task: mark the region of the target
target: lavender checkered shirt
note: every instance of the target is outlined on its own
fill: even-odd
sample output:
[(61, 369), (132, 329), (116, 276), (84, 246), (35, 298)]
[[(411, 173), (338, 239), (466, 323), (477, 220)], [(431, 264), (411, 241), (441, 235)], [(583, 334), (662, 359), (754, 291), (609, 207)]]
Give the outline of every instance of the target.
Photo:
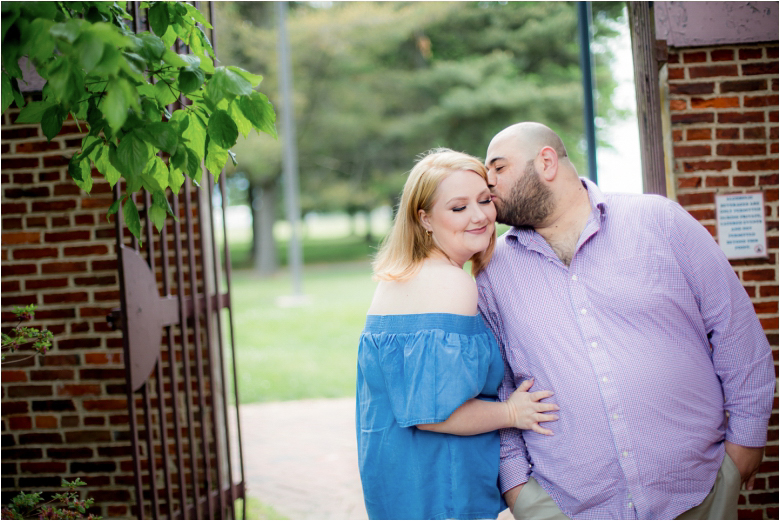
[(712, 487), (724, 456), (723, 438), (742, 446), (763, 447), (776, 384), (771, 350), (750, 300), (727, 260), (707, 230), (676, 203), (658, 196), (601, 193), (593, 183), (583, 179), (593, 208), (569, 268), (563, 264), (543, 238), (531, 229), (512, 229), (499, 239), (491, 264), (479, 276), (480, 310), (499, 342), (507, 366), (499, 397), (503, 400), (526, 378), (535, 377), (534, 390), (554, 390), (552, 401), (560, 405), (559, 421), (545, 424), (554, 431), (554, 437), (515, 429), (501, 430), (501, 487), (502, 493), (534, 477), (568, 517), (582, 519), (673, 518), (702, 502)]

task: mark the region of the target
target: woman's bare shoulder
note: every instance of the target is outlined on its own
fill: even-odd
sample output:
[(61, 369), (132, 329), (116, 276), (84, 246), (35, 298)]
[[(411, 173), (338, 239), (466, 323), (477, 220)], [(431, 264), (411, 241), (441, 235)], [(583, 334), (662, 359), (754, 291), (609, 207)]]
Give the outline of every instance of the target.
[(432, 265), (424, 265), (414, 277), (404, 281), (383, 281), (379, 283), (370, 309), (368, 314), (406, 314), (429, 313), (447, 313), (465, 315), (475, 315), (477, 311), (477, 288), (472, 276), (458, 266)]

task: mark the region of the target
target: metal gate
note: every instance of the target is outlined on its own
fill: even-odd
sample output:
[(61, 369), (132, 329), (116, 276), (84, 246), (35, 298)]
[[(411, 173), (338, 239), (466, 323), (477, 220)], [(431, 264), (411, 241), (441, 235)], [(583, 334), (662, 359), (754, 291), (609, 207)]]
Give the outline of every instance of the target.
[[(212, 197), (216, 187), (209, 173), (203, 172), (204, 183), (199, 189), (187, 178), (178, 195), (169, 194), (169, 203), (178, 219), (167, 218), (162, 233), (157, 233), (147, 215), (152, 203), (149, 192), (132, 196), (139, 208), (144, 230), (143, 248), (125, 228), (121, 211), (116, 213), (116, 235), (121, 307), (108, 317), (116, 329), (122, 328), (136, 506), (134, 513), (139, 519), (235, 519), (235, 500), (245, 497), (237, 389), (229, 390), (236, 374), (232, 311), (230, 305), (230, 255), (226, 245), (224, 279), (213, 219)], [(137, 31), (140, 24), (138, 2), (130, 6)], [(222, 203), (222, 236), (226, 238), (225, 207)], [(220, 194), (227, 194), (223, 175), (219, 181)], [(115, 201), (120, 195), (120, 181), (114, 188)], [(231, 422), (231, 397), (235, 408), (235, 419)], [(226, 335), (229, 339), (230, 351), (226, 349)], [(209, 14), (213, 21), (213, 3)], [(246, 518), (245, 500), (242, 517)]]

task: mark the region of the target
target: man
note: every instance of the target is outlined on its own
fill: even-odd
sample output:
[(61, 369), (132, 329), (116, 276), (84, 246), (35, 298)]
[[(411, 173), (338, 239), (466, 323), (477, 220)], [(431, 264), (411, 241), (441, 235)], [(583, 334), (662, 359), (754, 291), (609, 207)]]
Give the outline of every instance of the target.
[(507, 371), (499, 394), (504, 400), (523, 380), (534, 377), (534, 388), (554, 391), (559, 410), (553, 437), (509, 428), (501, 432), (501, 490), (516, 518), (558, 519), (735, 518), (740, 482), (751, 488), (762, 457), (773, 399), (775, 378), (771, 350), (751, 303), (729, 263), (707, 230), (674, 202), (656, 195), (602, 194), (592, 182), (579, 178), (558, 135), (544, 125), (529, 122), (514, 125), (497, 134), (488, 147), (486, 163), (498, 221), (514, 226), (498, 242), (489, 267), (478, 276), (481, 311), (502, 348)]

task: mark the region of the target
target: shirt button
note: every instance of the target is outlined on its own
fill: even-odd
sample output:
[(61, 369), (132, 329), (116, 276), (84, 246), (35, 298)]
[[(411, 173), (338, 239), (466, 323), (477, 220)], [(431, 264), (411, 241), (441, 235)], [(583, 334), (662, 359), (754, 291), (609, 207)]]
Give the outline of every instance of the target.
[(627, 499), (630, 499), (628, 500), (632, 499), (632, 496), (629, 492), (627, 495)]
[(583, 309), (580, 310), (582, 311), (580, 311), (582, 315), (584, 315), (588, 312), (587, 311), (584, 307)]
[(603, 378), (602, 376), (602, 381), (603, 383), (607, 383), (608, 381), (608, 379), (605, 375)]
[(571, 280), (576, 281), (578, 280), (578, 278), (576, 274), (574, 274), (573, 276), (572, 274)]
[(628, 505), (629, 508), (633, 508), (633, 503), (631, 502), (629, 502)]
[(628, 457), (629, 454), (628, 451), (623, 451), (622, 456), (624, 457)]
[(594, 342), (591, 343), (591, 347), (593, 348), (597, 348), (598, 347), (598, 343), (594, 341)]
[(616, 413), (613, 414), (613, 419), (616, 420), (620, 419), (619, 418), (619, 415)]

